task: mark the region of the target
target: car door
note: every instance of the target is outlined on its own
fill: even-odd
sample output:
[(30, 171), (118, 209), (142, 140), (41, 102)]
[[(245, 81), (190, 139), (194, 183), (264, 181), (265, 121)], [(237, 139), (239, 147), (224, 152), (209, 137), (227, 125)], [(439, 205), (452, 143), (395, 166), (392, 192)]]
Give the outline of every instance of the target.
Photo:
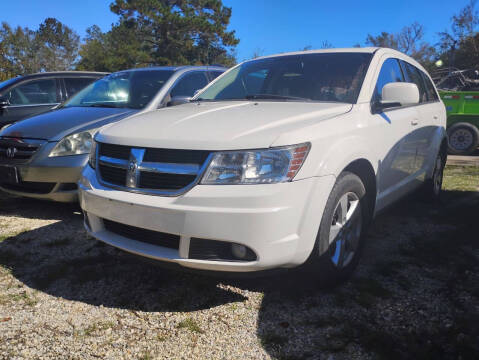
[[(374, 137), (378, 136), (378, 146), (382, 147), (382, 157), (379, 161), (378, 174), (378, 208), (381, 208), (400, 197), (405, 193), (410, 190), (414, 168), (416, 153), (416, 145), (411, 135), (418, 117), (417, 109), (413, 106), (398, 106), (391, 108), (387, 108), (383, 110), (373, 111)], [(397, 58), (387, 58), (383, 63), (377, 79), (372, 101), (372, 108), (382, 100), (382, 90), (385, 85), (392, 82), (404, 82), (404, 76)]]
[(420, 98), (420, 103), (416, 106), (418, 113), (418, 120), (415, 125), (411, 137), (415, 144), (417, 149), (416, 158), (414, 165), (414, 171), (417, 178), (424, 179), (426, 168), (428, 164), (427, 159), (432, 147), (432, 143), (436, 127), (435, 124), (439, 115), (437, 106), (438, 98), (434, 98), (434, 94), (429, 91), (424, 78), (426, 76), (423, 72), (413, 65), (405, 61), (401, 61), (401, 65), (407, 82), (415, 83), (418, 86)]
[(47, 111), (60, 103), (60, 93), (57, 78), (39, 78), (41, 79), (27, 80), (19, 83), (14, 86), (9, 88), (3, 93), (0, 96), (4, 99), (8, 100), (9, 105), (2, 109), (0, 117), (0, 127), (35, 115)]

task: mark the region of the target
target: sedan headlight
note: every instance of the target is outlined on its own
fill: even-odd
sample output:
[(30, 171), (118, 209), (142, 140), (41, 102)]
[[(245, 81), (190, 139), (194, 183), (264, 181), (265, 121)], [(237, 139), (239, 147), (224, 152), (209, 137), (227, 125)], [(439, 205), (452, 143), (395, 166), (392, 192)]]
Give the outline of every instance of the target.
[(297, 173), (305, 160), (310, 148), (310, 143), (262, 150), (240, 151), (231, 151), (215, 153), (211, 162), (201, 182), (201, 183), (210, 185), (215, 184), (258, 184), (275, 183), (291, 181)]
[(93, 139), (93, 135), (96, 133), (97, 129), (94, 129), (82, 132), (73, 134), (65, 137), (61, 140), (58, 143), (49, 154), (49, 157), (65, 156), (85, 154), (89, 153), (92, 145)]

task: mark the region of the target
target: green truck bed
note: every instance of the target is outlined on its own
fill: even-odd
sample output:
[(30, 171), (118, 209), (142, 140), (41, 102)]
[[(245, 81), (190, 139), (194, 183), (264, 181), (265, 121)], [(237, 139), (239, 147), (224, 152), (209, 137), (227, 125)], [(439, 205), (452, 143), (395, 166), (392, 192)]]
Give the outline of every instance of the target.
[(446, 107), (447, 115), (447, 122), (449, 142), (450, 144), (449, 149), (449, 153), (466, 155), (474, 152), (479, 144), (479, 91), (440, 91), (440, 95)]

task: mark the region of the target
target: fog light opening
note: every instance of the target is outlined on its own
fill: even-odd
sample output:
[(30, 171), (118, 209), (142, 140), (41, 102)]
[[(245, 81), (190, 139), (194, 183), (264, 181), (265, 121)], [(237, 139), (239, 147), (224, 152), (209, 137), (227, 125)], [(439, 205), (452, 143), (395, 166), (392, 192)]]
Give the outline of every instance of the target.
[(244, 260), (246, 258), (248, 254), (247, 248), (245, 246), (238, 244), (233, 244), (231, 245), (232, 253), (236, 258)]

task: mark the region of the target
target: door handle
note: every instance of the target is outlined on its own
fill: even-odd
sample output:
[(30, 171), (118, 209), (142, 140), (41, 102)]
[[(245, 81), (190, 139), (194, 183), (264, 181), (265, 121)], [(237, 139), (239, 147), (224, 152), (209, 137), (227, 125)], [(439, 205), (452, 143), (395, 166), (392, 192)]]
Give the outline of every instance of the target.
[(411, 125), (415, 126), (418, 125), (418, 119), (415, 119), (411, 120)]

